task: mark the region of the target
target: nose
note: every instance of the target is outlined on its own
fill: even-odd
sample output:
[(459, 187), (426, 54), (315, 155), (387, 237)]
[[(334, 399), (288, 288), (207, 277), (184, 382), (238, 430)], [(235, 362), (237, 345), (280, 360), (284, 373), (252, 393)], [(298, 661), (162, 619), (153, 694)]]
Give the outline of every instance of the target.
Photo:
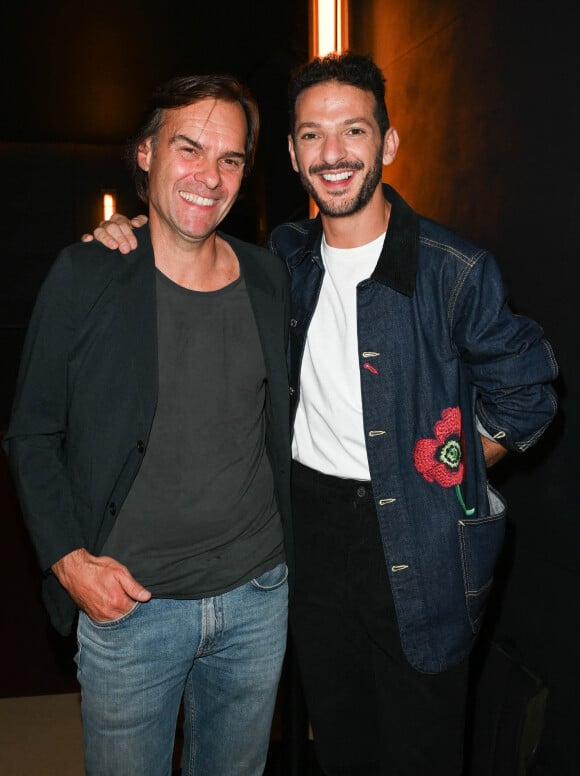
[(195, 180), (205, 185), (209, 189), (215, 189), (221, 184), (221, 176), (218, 159), (213, 160), (206, 157), (201, 165), (194, 174)]
[(322, 160), (326, 163), (331, 164), (335, 164), (346, 156), (346, 151), (342, 137), (338, 134), (328, 134), (324, 139), (324, 141), (321, 152)]

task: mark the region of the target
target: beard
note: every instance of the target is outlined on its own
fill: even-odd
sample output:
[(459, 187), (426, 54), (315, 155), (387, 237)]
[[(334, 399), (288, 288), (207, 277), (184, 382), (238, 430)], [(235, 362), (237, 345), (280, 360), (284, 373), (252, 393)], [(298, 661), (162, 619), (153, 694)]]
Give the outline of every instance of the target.
[[(368, 171), (357, 194), (351, 199), (343, 200), (341, 195), (336, 196), (336, 203), (332, 199), (332, 193), (329, 200), (323, 200), (308, 176), (299, 168), (299, 175), (302, 185), (314, 201), (322, 215), (334, 217), (343, 217), (356, 213), (365, 207), (371, 199), (377, 187), (382, 182), (382, 149), (377, 155), (372, 166)], [(324, 165), (312, 166), (309, 170), (310, 175), (326, 172), (336, 172), (342, 170), (360, 170), (365, 168), (362, 162), (340, 162), (334, 166)]]

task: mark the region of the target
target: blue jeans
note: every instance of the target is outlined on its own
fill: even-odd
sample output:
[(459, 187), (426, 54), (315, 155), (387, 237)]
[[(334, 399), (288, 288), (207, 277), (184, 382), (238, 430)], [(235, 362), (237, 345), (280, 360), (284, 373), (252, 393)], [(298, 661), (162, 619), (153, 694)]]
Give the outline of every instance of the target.
[(258, 776), (262, 774), (267, 756), (271, 723), (286, 642), (287, 616), (287, 568), (282, 564), (226, 594), (199, 600), (152, 599), (148, 603), (135, 605), (126, 615), (112, 622), (96, 623), (82, 613), (79, 619), (77, 665), (81, 690), (86, 776), (170, 776), (176, 723), (182, 697), (185, 714), (182, 776)]

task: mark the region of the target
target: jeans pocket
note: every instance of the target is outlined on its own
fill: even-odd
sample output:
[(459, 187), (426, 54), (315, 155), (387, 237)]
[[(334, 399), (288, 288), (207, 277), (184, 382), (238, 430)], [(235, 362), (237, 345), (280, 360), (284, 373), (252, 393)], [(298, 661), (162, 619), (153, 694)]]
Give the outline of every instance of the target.
[(116, 627), (124, 623), (134, 616), (142, 605), (142, 602), (135, 601), (131, 608), (125, 613), (117, 618), (110, 620), (100, 621), (94, 620), (87, 615), (86, 613), (82, 612), (81, 613), (92, 626), (98, 628), (109, 628)]
[(505, 522), (506, 506), (500, 494), (488, 485), (488, 495), (490, 514), (484, 517), (472, 519), (464, 518), (458, 522), (458, 526), (464, 582), (464, 588), (468, 615), (474, 634), (479, 630), (487, 596), (492, 584), (495, 565), (502, 546), (505, 532)]
[(270, 570), (251, 580), (251, 584), (256, 588), (267, 591), (270, 590), (274, 590), (286, 583), (288, 576), (288, 569), (286, 563), (282, 562)]

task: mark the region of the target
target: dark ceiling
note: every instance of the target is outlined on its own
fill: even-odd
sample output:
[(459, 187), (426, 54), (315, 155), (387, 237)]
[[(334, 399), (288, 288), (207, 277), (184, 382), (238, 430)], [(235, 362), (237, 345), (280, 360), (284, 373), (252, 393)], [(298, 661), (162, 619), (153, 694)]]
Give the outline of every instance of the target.
[(283, 94), (290, 68), (307, 57), (307, 0), (254, 0), (245, 3), (223, 0), (219, 3), (176, 0), (166, 3), (150, 0), (118, 0), (112, 3), (83, 3), (76, 0), (27, 0), (13, 4), (3, 12), (3, 37), (0, 52), (3, 116), (0, 141), (122, 143), (133, 129), (150, 92), (160, 82), (173, 75), (217, 71), (233, 73), (250, 84), (263, 108), (285, 106)]

